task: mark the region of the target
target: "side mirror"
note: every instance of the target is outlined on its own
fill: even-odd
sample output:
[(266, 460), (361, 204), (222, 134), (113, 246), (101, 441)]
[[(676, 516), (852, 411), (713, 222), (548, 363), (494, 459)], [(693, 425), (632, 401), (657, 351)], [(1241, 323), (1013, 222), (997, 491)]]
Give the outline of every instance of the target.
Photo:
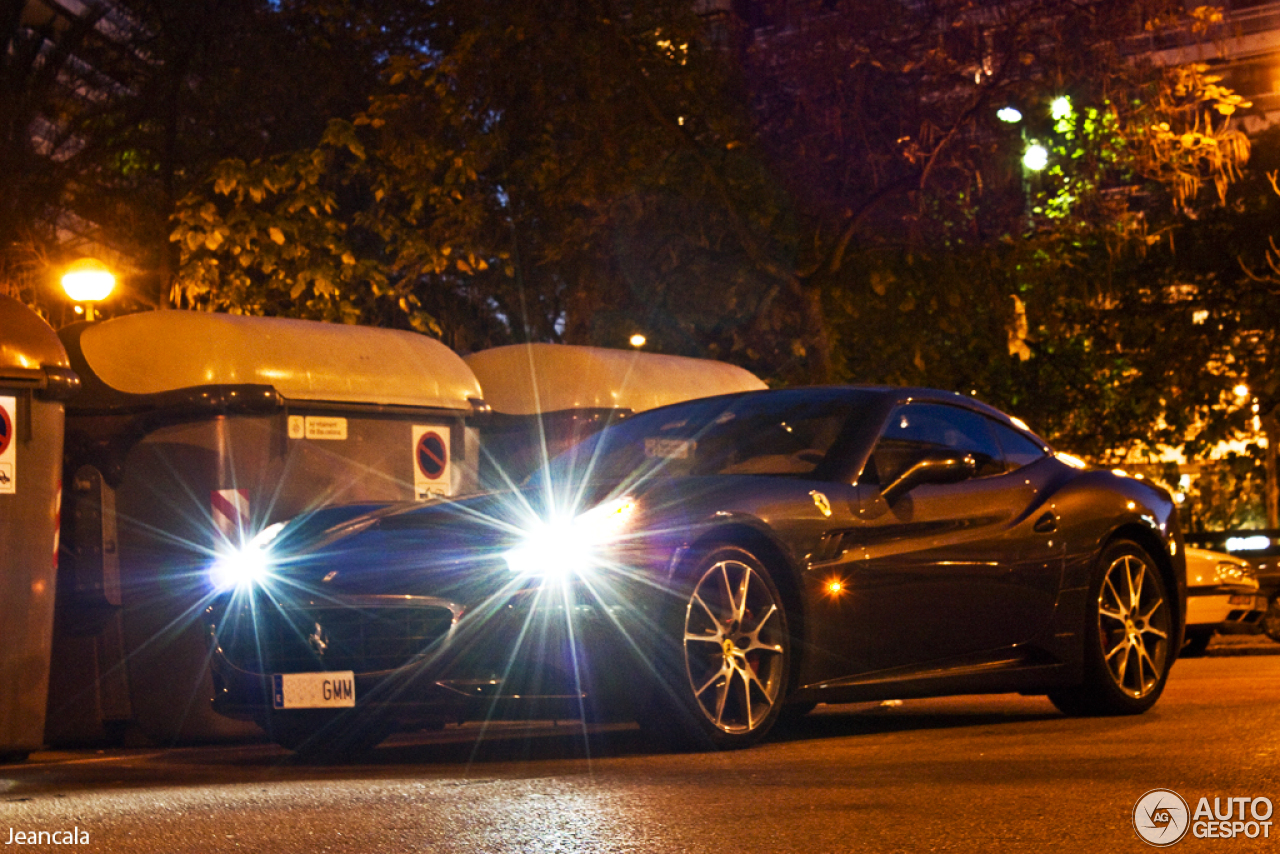
[(975, 474), (978, 464), (973, 454), (941, 452), (927, 455), (910, 466), (897, 478), (882, 490), (882, 497), (890, 504), (916, 487), (923, 484), (947, 484), (959, 482), (970, 478)]

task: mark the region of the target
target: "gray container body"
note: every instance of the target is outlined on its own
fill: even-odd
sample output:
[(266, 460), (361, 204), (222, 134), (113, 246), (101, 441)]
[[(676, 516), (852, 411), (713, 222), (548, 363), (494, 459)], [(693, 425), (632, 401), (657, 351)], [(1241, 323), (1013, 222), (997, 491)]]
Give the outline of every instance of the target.
[[(120, 395), (102, 386), (73, 331), (63, 333), (73, 361), (86, 376), (86, 399), (68, 414), (69, 505), (63, 532), (69, 556), (59, 608), (48, 734), (51, 743), (68, 744), (109, 740), (136, 733), (161, 744), (243, 740), (261, 735), (256, 723), (225, 718), (211, 711), (216, 686), (207, 664), (211, 645), (204, 613), (215, 592), (206, 573), (215, 556), (270, 525), (329, 505), (424, 500), (428, 491), (455, 495), (475, 488), (478, 446), (461, 408), (290, 399), (270, 385), (221, 383), (141, 395)], [(417, 450), (420, 439), (430, 433), (446, 441), (449, 450), (447, 471), (421, 471)]]
[(63, 400), (76, 390), (75, 376), (67, 368), (67, 356), (52, 329), (36, 314), (9, 297), (0, 297), (0, 599), (6, 612), (0, 623), (0, 759), (19, 759), (43, 745), (56, 593), (58, 535), (64, 426)]

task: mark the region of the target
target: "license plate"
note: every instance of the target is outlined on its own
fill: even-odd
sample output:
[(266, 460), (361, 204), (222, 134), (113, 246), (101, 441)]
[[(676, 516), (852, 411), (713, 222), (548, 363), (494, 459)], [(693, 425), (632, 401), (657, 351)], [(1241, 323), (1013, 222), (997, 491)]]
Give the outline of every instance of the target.
[(273, 674), (273, 706), (277, 709), (325, 708), (355, 707), (354, 671)]

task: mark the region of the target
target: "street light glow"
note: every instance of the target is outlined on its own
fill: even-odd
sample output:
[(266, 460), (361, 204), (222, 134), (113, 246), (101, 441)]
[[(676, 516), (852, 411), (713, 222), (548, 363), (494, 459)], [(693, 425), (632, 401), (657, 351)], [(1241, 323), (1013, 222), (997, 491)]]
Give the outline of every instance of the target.
[(80, 303), (101, 301), (109, 296), (115, 285), (115, 276), (102, 262), (92, 258), (83, 258), (69, 265), (62, 277), (61, 282), (64, 290), (72, 301)]
[(1061, 96), (1051, 101), (1051, 115), (1053, 119), (1058, 120), (1067, 118), (1072, 115), (1073, 109), (1070, 98), (1066, 96)]
[(1011, 106), (1006, 106), (997, 111), (997, 118), (1004, 122), (1012, 124), (1021, 121), (1022, 115), (1020, 111)]
[(643, 334), (639, 333), (636, 333), (630, 336), (629, 342), (632, 347), (641, 348), (646, 344), (647, 340)]
[(1031, 143), (1026, 149), (1022, 161), (1023, 165), (1029, 170), (1038, 172), (1044, 169), (1048, 164), (1048, 152), (1046, 148), (1038, 143)]

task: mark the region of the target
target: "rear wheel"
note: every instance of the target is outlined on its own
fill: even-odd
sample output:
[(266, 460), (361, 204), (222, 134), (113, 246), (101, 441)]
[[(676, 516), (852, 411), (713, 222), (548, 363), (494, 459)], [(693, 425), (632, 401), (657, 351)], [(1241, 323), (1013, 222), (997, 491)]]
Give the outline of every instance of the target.
[(750, 552), (733, 546), (718, 546), (706, 552), (677, 583), (678, 597), (669, 604), (662, 621), (666, 647), (657, 667), (659, 677), (651, 700), (640, 717), (641, 727), (670, 746), (727, 749), (755, 744), (772, 727), (782, 710), (791, 659), (787, 622), (782, 597), (767, 567)]
[(1152, 706), (1162, 693), (1174, 656), (1170, 641), (1174, 633), (1173, 616), (1163, 578), (1149, 554), (1138, 544), (1123, 539), (1110, 544), (1101, 556), (1088, 601), (1089, 608), (1084, 635), (1084, 680), (1081, 685), (1049, 694), (1049, 699), (1063, 712), (1080, 715), (1114, 715), (1142, 713)]

